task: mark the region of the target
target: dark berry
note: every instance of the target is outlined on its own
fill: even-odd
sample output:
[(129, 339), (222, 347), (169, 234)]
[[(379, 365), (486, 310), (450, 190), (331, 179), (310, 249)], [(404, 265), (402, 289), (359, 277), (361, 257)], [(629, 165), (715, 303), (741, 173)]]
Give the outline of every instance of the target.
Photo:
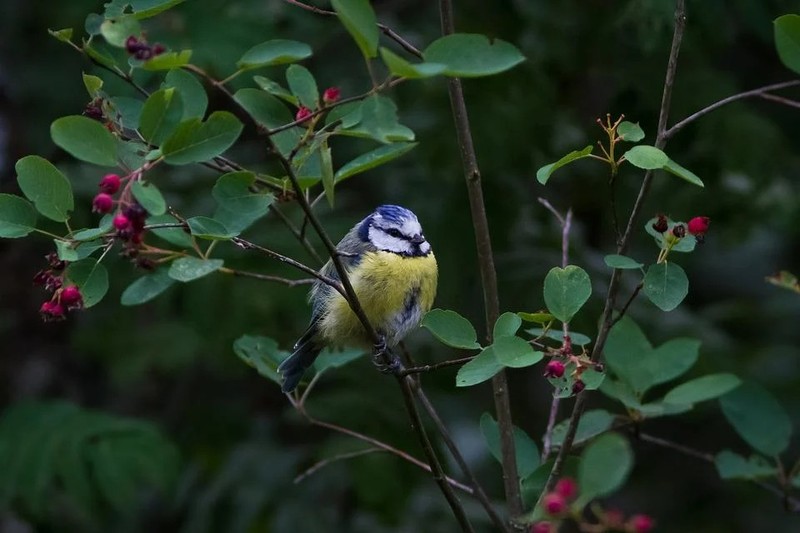
[(682, 224), (677, 224), (677, 225), (673, 227), (672, 232), (674, 236), (675, 237), (679, 239), (684, 238), (686, 235), (686, 226)]
[(105, 193), (100, 193), (94, 197), (92, 205), (92, 211), (97, 213), (104, 214), (111, 212), (114, 203), (113, 199), (109, 194)]
[(68, 307), (79, 305), (82, 301), (82, 296), (80, 291), (78, 287), (74, 285), (70, 285), (61, 290), (60, 302)]
[(581, 392), (585, 389), (586, 385), (585, 384), (582, 380), (576, 380), (573, 384), (572, 388), (572, 392), (573, 394), (577, 394)]
[(659, 214), (656, 219), (656, 221), (652, 224), (652, 228), (659, 233), (664, 233), (668, 228), (668, 221), (665, 215)]
[(51, 321), (63, 319), (65, 316), (65, 312), (63, 306), (57, 302), (51, 301), (45, 301), (40, 308), (40, 314), (45, 321)]
[(546, 366), (544, 374), (545, 377), (559, 378), (563, 376), (565, 371), (565, 365), (561, 361), (555, 360), (551, 360)]
[(119, 175), (115, 174), (106, 174), (102, 179), (99, 184), (101, 192), (111, 195), (115, 194), (119, 190), (121, 183), (121, 179)]

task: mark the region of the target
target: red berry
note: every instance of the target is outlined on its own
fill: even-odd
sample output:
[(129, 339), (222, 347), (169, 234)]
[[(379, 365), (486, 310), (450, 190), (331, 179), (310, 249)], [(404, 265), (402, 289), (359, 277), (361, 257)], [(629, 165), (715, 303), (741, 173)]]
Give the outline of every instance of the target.
[(112, 210), (114, 202), (112, 197), (108, 194), (103, 192), (95, 196), (93, 200), (93, 206), (92, 210), (97, 213), (104, 214), (108, 213)]
[(162, 44), (158, 43), (152, 47), (152, 52), (153, 56), (156, 56), (161, 54), (165, 52), (166, 48)]
[(563, 376), (565, 371), (565, 365), (561, 361), (555, 360), (551, 360), (546, 366), (544, 374), (545, 377), (559, 378)]
[(116, 229), (121, 231), (127, 229), (130, 225), (130, 220), (123, 214), (119, 214), (114, 217), (113, 221), (113, 225)]
[(629, 522), (631, 530), (635, 533), (647, 533), (653, 529), (654, 525), (654, 520), (650, 516), (642, 514), (632, 516)]
[(135, 53), (139, 49), (141, 45), (137, 37), (133, 35), (126, 38), (125, 44), (125, 48), (128, 53)]
[(78, 287), (74, 285), (71, 285), (64, 288), (61, 293), (60, 299), (61, 303), (69, 307), (78, 304), (82, 301), (82, 296)]
[(692, 218), (687, 224), (688, 230), (692, 235), (701, 235), (705, 234), (708, 230), (710, 223), (710, 217), (700, 216)]
[(553, 533), (555, 530), (552, 524), (548, 522), (543, 521), (533, 524), (530, 529), (530, 533)]
[(340, 97), (340, 88), (333, 86), (335, 87), (330, 87), (326, 89), (323, 93), (323, 103), (330, 104), (336, 102)]
[(99, 187), (102, 192), (113, 195), (115, 193), (119, 190), (121, 183), (121, 178), (116, 174), (106, 174), (99, 183)]
[(576, 481), (572, 478), (568, 477), (564, 477), (559, 480), (554, 487), (554, 491), (560, 495), (567, 500), (572, 500), (578, 493), (578, 486)]
[(576, 380), (573, 384), (572, 388), (572, 392), (573, 394), (577, 394), (581, 392), (585, 389), (586, 385), (585, 384), (582, 380)]
[(567, 504), (564, 498), (559, 494), (554, 492), (546, 495), (543, 501), (543, 507), (547, 514), (554, 516), (558, 516), (564, 513), (567, 508)]
[(49, 321), (63, 319), (65, 315), (64, 309), (62, 305), (56, 302), (52, 301), (45, 301), (40, 308), (40, 313), (44, 321)]
[(302, 105), (298, 110), (295, 117), (295, 121), (304, 121), (311, 117), (312, 111), (308, 108)]

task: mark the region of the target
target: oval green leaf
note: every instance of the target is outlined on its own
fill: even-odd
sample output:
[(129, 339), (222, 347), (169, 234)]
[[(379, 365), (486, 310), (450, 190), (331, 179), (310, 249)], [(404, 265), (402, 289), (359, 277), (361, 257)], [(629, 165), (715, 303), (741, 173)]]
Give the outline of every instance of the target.
[(624, 120), (617, 128), (617, 132), (621, 139), (627, 142), (640, 142), (645, 136), (644, 132), (637, 122), (636, 124)]
[(545, 185), (555, 170), (575, 161), (584, 158), (589, 157), (594, 147), (590, 145), (581, 150), (572, 151), (554, 163), (546, 165), (538, 169), (536, 174), (538, 182)]
[(299, 61), (312, 55), (312, 50), (310, 46), (301, 42), (290, 40), (277, 39), (258, 44), (247, 51), (240, 59), (237, 63), (237, 67), (241, 70), (249, 70), (267, 66), (284, 64)]
[(466, 349), (478, 349), (481, 347), (477, 341), (477, 334), (471, 323), (465, 318), (456, 312), (451, 310), (433, 309), (426, 314), (422, 321), (421, 326), (427, 329), (440, 341), (450, 347)]
[(106, 19), (100, 24), (100, 32), (108, 43), (116, 47), (124, 47), (126, 41), (129, 36), (141, 36), (141, 27), (137, 18), (131, 15), (124, 15), (122, 16)]
[(173, 285), (176, 281), (169, 276), (167, 268), (162, 268), (153, 273), (139, 278), (126, 288), (121, 297), (121, 305), (126, 306), (140, 305), (154, 299)]
[(224, 111), (216, 111), (210, 115), (207, 121), (203, 122), (198, 118), (190, 119), (181, 123), (170, 137), (163, 143), (161, 150), (167, 163), (178, 165), (208, 161), (221, 154), (231, 147), (239, 136), (243, 128), (243, 124), (231, 113)]
[(521, 368), (533, 365), (541, 361), (544, 355), (542, 352), (535, 351), (528, 342), (521, 338), (516, 336), (505, 335), (496, 337), (490, 348), (493, 350), (498, 361), (504, 366), (514, 368)]
[(132, 192), (134, 197), (149, 214), (157, 216), (165, 214), (167, 208), (166, 201), (156, 186), (151, 183), (136, 181), (132, 185)]
[(664, 311), (670, 311), (676, 308), (688, 294), (689, 281), (683, 269), (674, 262), (663, 262), (649, 267), (644, 279), (643, 292), (651, 302)]
[(503, 336), (515, 335), (522, 323), (522, 319), (517, 314), (509, 312), (505, 312), (497, 320), (493, 328), (493, 338)]
[(794, 14), (788, 14), (777, 18), (774, 22), (774, 39), (779, 58), (786, 67), (800, 75), (800, 15)]
[(510, 43), (497, 39), (490, 41), (485, 35), (475, 34), (461, 34), (457, 33), (442, 37), (434, 41), (424, 50), (423, 55), (426, 62), (446, 65), (445, 75), (456, 77), (476, 77), (493, 75), (511, 69), (526, 59), (517, 48)]
[(168, 72), (165, 78), (165, 83), (167, 87), (172, 87), (177, 89), (183, 103), (183, 113), (182, 120), (186, 120), (192, 118), (202, 118), (205, 114), (208, 103), (208, 97), (201, 83), (191, 74), (181, 69), (173, 69)]
[(792, 431), (791, 420), (782, 406), (771, 393), (755, 383), (746, 381), (732, 391), (720, 398), (720, 405), (725, 416), (740, 436), (754, 449), (769, 456), (775, 456), (785, 451), (789, 444)]
[(380, 52), (382, 58), (385, 64), (391, 73), (395, 75), (410, 79), (417, 79), (426, 78), (442, 74), (447, 70), (447, 65), (436, 63), (411, 63), (386, 48), (381, 47)]
[(173, 87), (157, 90), (149, 96), (145, 102), (139, 120), (139, 130), (143, 138), (151, 144), (159, 146), (173, 133), (184, 116), (184, 106), (179, 92)]
[(223, 259), (216, 259), (206, 260), (195, 257), (182, 257), (172, 262), (168, 272), (169, 277), (177, 281), (184, 282), (188, 282), (198, 279), (218, 270), (224, 265)]
[(225, 225), (214, 219), (202, 216), (198, 216), (190, 218), (186, 221), (189, 227), (191, 234), (198, 238), (209, 240), (227, 240), (237, 235), (235, 232), (231, 232)]
[(336, 12), (342, 24), (351, 35), (366, 58), (376, 57), (379, 34), (376, 16), (368, 0), (331, 0), (331, 5)]
[(604, 256), (604, 261), (607, 266), (617, 269), (635, 269), (642, 268), (645, 264), (640, 263), (629, 257), (623, 255), (613, 254)]
[(753, 480), (773, 477), (777, 475), (777, 467), (767, 461), (764, 457), (756, 455), (746, 458), (729, 450), (723, 450), (715, 457), (714, 462), (718, 473), (722, 479), (742, 479)]
[(114, 166), (118, 163), (116, 157), (117, 151), (117, 139), (99, 122), (84, 116), (67, 116), (55, 120), (51, 125), (51, 137), (54, 143), (79, 160), (103, 166)]
[(254, 76), (253, 79), (259, 87), (268, 93), (281, 99), (289, 103), (294, 106), (298, 105), (298, 99), (290, 92), (278, 83), (268, 78), (261, 76)]
[(109, 287), (107, 270), (102, 264), (92, 259), (85, 259), (80, 261), (70, 264), (66, 271), (66, 276), (69, 280), (80, 288), (83, 299), (83, 303), (85, 308), (91, 307), (97, 304), (104, 297), (107, 292)]
[(573, 265), (569, 265), (565, 268), (555, 267), (548, 272), (544, 282), (544, 299), (550, 313), (562, 322), (569, 322), (591, 296), (592, 290), (591, 282), (588, 273), (581, 268)]
[(698, 176), (689, 170), (683, 167), (674, 161), (670, 159), (663, 167), (664, 170), (687, 181), (692, 184), (700, 187), (704, 187), (704, 184)]
[(158, 55), (144, 62), (141, 66), (144, 70), (151, 71), (169, 70), (179, 68), (189, 64), (192, 54), (192, 50), (184, 50), (177, 52), (169, 52)]
[(69, 219), (69, 213), (74, 207), (71, 185), (65, 176), (52, 163), (41, 157), (32, 155), (21, 158), (15, 165), (18, 183), (24, 195), (33, 203), (36, 210), (44, 216), (60, 223)]
[[(519, 474), (521, 478), (525, 478), (532, 474), (538, 467), (540, 463), (540, 456), (538, 448), (535, 442), (530, 438), (526, 432), (515, 426), (512, 428), (514, 440), (516, 460)], [(480, 429), (490, 453), (496, 460), (502, 464), (502, 452), (499, 428), (498, 424), (489, 413), (484, 413), (480, 419)]]
[(624, 154), (624, 158), (629, 162), (638, 168), (651, 170), (656, 169), (662, 169), (669, 161), (668, 156), (661, 150), (652, 146), (640, 145), (632, 148)]
[[(580, 418), (574, 439), (574, 444), (579, 444), (609, 430), (614, 420), (614, 416), (607, 411), (601, 409), (587, 410)], [(551, 441), (553, 446), (560, 446), (563, 442), (567, 432), (569, 424), (569, 420), (564, 420), (552, 428)]]
[(741, 381), (737, 376), (727, 373), (719, 373), (705, 376), (691, 380), (676, 387), (667, 393), (663, 400), (665, 403), (678, 404), (691, 404), (716, 398), (734, 389), (740, 385)]
[(0, 238), (17, 238), (26, 236), (35, 229), (37, 216), (36, 211), (31, 203), (20, 197), (8, 194), (0, 194)]
[(313, 110), (319, 108), (319, 91), (315, 80), (310, 71), (301, 65), (290, 65), (286, 71), (286, 78), (288, 86), (291, 91), (296, 97), (301, 105)]
[(338, 183), (352, 176), (362, 173), (398, 158), (416, 147), (418, 143), (406, 143), (400, 142), (383, 146), (359, 156), (342, 166), (335, 174), (335, 182)]
[(595, 498), (609, 494), (620, 488), (625, 481), (633, 465), (633, 456), (628, 440), (616, 433), (608, 433), (599, 437), (587, 447), (582, 456), (578, 473), (578, 482), (581, 489), (579, 502), (586, 503)]
[(503, 369), (503, 366), (498, 360), (494, 353), (494, 350), (488, 347), (472, 360), (460, 367), (456, 377), (456, 387), (463, 387), (475, 385), (486, 381), (492, 378), (498, 372)]
[(217, 181), (212, 190), (212, 195), (221, 207), (236, 213), (265, 215), (274, 198), (273, 194), (259, 192), (253, 188), (255, 181), (255, 174), (248, 171), (237, 171), (222, 175)]

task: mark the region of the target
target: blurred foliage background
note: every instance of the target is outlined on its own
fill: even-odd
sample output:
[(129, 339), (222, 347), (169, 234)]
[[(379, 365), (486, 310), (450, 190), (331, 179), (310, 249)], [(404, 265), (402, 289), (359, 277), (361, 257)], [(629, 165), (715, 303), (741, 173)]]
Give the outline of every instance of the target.
[[(122, 417), (153, 422), (176, 449), (156, 456), (165, 462), (162, 490), (144, 495), (134, 491), (115, 505), (97, 504), (90, 520), (54, 497), (43, 502), (44, 518), (23, 505), (0, 510), (0, 531), (363, 532), (454, 532), (454, 523), (437, 488), (424, 472), (387, 454), (372, 454), (334, 463), (295, 485), (292, 478), (318, 460), (366, 445), (304, 423), (277, 389), (234, 356), (230, 344), (243, 333), (272, 336), (285, 350), (303, 330), (308, 316), (304, 290), (218, 275), (172, 289), (154, 302), (137, 308), (121, 308), (118, 295), (136, 275), (127, 261), (113, 261), (111, 294), (100, 305), (63, 323), (43, 324), (36, 313), (45, 294), (29, 282), (53, 244), (45, 239), (0, 240), (0, 409), (11, 409), (31, 399), (58, 399)], [(591, 273), (596, 296), (572, 326), (593, 336), (610, 274), (601, 258), (613, 248), (605, 168), (588, 160), (561, 170), (546, 188), (535, 182), (535, 169), (603, 136), (594, 119), (609, 113), (640, 122), (652, 144), (672, 29), (673, 3), (659, 0), (580, 1), (457, 1), (457, 30), (483, 33), (516, 43), (529, 60), (507, 74), (464, 83), (487, 198), (503, 310), (533, 311), (542, 307), (543, 275), (560, 261), (560, 233), (553, 218), (536, 200), (542, 195), (560, 209), (574, 208), (571, 260)], [(706, 181), (703, 191), (666, 175), (657, 176), (641, 220), (663, 211), (677, 219), (709, 215), (713, 224), (705, 245), (682, 261), (691, 281), (689, 299), (666, 315), (640, 297), (630, 312), (656, 344), (678, 335), (698, 337), (703, 343), (696, 373), (731, 371), (766, 384), (800, 422), (800, 297), (765, 284), (764, 277), (782, 269), (800, 272), (800, 110), (752, 98), (723, 108), (681, 131), (667, 147), (667, 153)], [(404, 83), (394, 91), (402, 122), (414, 129), (421, 144), (402, 159), (344, 183), (337, 191), (336, 209), (319, 208), (334, 240), (380, 203), (400, 203), (416, 211), (436, 252), (441, 274), (437, 307), (456, 309), (484, 329), (472, 229), (444, 80)], [(86, 221), (99, 170), (75, 162), (50, 142), (48, 125), (59, 116), (80, 113), (87, 101), (81, 70), (102, 76), (110, 92), (135, 96), (132, 91), (47, 35), (47, 28), (82, 27), (86, 14), (103, 9), (99, 1), (3, 0), (0, 13), (0, 191), (17, 193), (13, 163), (26, 154), (39, 154), (69, 170)], [(276, 0), (192, 0), (146, 23), (150, 40), (194, 50), (193, 62), (221, 79), (245, 50), (266, 39), (283, 37), (309, 42), (316, 54), (306, 63), (323, 86), (340, 85), (344, 97), (362, 92), (368, 80), (356, 47), (336, 22)], [(637, 463), (626, 488), (610, 498), (609, 507), (654, 515), (661, 531), (798, 531), (800, 518), (786, 514), (779, 499), (753, 484), (722, 482), (711, 465), (633, 439)], [(772, 41), (772, 19), (798, 8), (789, 0), (688, 1), (689, 20), (678, 69), (670, 124), (729, 94), (793, 77), (777, 60)], [(327, 375), (309, 400), (312, 415), (377, 437), (420, 456), (397, 389), (364, 359)], [(469, 460), (496, 500), (502, 501), (500, 467), (487, 453), (477, 425), (481, 413), (492, 409), (489, 386), (454, 389), (455, 370), (441, 370), (423, 380)], [(645, 430), (711, 453), (726, 447), (747, 452), (712, 401), (687, 416), (647, 421)], [(421, 48), (440, 34), (436, 3), (417, 0), (374, 1), (380, 19)], [(510, 375), (515, 422), (538, 441), (544, 429), (550, 390), (536, 366)], [(207, 212), (215, 174), (193, 166), (157, 170), (156, 181), (181, 212)], [(280, 224), (268, 218), (249, 232), (252, 238), (306, 261), (307, 257)], [(432, 362), (456, 356), (421, 330), (407, 342), (419, 361)], [(259, 256), (229, 249), (225, 260), (261, 273), (285, 272)], [(643, 173), (628, 167), (618, 179), (618, 206), (631, 206)], [(263, 151), (251, 130), (232, 157), (263, 168)], [(642, 229), (629, 255), (645, 261), (658, 253)], [(70, 430), (57, 419), (41, 428), (42, 440)], [(334, 150), (339, 165), (358, 153), (350, 140)], [(474, 501), (463, 500), (484, 531), (491, 530)], [(212, 109), (228, 105), (211, 91)], [(595, 393), (591, 405), (614, 405)], [(240, 76), (233, 86), (247, 85), (250, 76)], [(623, 295), (638, 281), (629, 277)], [(795, 438), (789, 458), (800, 452)]]

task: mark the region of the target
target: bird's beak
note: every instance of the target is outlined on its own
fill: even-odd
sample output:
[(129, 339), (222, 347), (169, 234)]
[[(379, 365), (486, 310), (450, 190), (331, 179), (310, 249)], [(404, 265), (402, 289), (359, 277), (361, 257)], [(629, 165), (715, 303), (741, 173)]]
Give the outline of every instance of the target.
[(426, 240), (424, 236), (420, 234), (411, 237), (410, 242), (414, 244), (421, 244), (425, 242)]

